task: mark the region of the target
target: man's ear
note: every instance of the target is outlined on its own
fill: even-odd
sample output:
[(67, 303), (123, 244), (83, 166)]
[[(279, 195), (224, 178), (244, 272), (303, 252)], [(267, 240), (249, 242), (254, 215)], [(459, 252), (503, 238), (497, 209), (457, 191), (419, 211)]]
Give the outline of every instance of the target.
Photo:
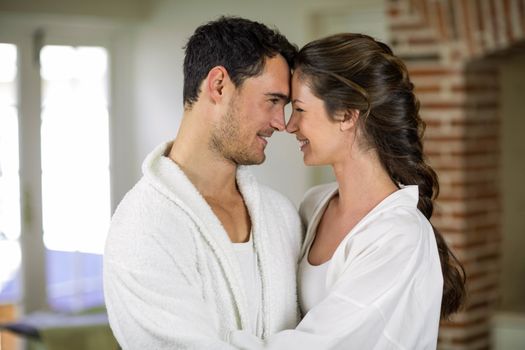
[(357, 125), (357, 122), (360, 114), (358, 109), (351, 109), (349, 110), (348, 110), (343, 113), (343, 117), (340, 122), (340, 129), (341, 131), (345, 131), (349, 130)]
[(224, 90), (225, 86), (229, 83), (229, 76), (227, 70), (222, 66), (217, 66), (212, 68), (209, 72), (204, 84), (207, 91), (207, 94), (214, 103), (219, 103), (224, 96)]

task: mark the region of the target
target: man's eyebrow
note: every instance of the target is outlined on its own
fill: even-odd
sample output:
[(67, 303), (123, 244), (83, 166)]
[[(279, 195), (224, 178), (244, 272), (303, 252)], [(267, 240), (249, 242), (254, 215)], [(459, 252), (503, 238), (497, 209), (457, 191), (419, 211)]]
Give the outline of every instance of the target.
[(287, 103), (291, 102), (290, 101), (290, 99), (287, 95), (280, 93), (266, 93), (265, 95), (269, 97), (279, 98)]

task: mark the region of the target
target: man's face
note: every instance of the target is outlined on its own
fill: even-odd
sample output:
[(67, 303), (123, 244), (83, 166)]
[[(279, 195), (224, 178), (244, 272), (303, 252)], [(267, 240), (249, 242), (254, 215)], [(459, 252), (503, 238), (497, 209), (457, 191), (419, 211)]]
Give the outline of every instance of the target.
[(265, 159), (265, 148), (267, 144), (267, 140), (275, 130), (283, 131), (285, 126), (284, 115), (284, 106), (288, 103), (289, 95), (290, 74), (289, 67), (284, 58), (280, 54), (266, 59), (263, 73), (257, 76), (248, 78), (236, 89), (230, 101), (227, 111), (213, 130), (210, 146), (224, 157), (238, 165), (246, 165), (261, 164)]

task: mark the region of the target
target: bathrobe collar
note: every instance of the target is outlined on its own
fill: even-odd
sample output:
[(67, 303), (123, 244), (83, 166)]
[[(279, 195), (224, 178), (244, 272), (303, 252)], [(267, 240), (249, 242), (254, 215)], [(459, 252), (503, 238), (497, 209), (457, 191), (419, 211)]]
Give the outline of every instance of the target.
[[(404, 185), (398, 184), (400, 189), (391, 194), (384, 199), (357, 223), (354, 227), (339, 244), (332, 257), (331, 260), (337, 260), (338, 264), (331, 264), (327, 272), (327, 286), (333, 285), (337, 279), (348, 266), (345, 264), (346, 258), (345, 249), (348, 241), (354, 238), (353, 232), (359, 231), (364, 225), (368, 225), (374, 218), (382, 212), (390, 208), (402, 206), (417, 207), (419, 199), (418, 185)], [(312, 215), (308, 217), (308, 223), (307, 230), (301, 253), (301, 259), (308, 252), (313, 241), (320, 220), (330, 200), (339, 191), (338, 184), (335, 182), (327, 185), (325, 190), (321, 192), (317, 198), (311, 198), (317, 203), (313, 211)]]
[[(211, 247), (223, 268), (239, 312), (239, 328), (244, 329), (251, 329), (248, 313), (248, 300), (242, 284), (242, 274), (230, 239), (221, 223), (205, 200), (178, 165), (164, 155), (172, 143), (168, 142), (160, 145), (148, 155), (143, 164), (142, 169), (144, 175), (154, 187), (173, 201), (197, 224), (199, 231)], [(270, 291), (268, 275), (264, 258), (267, 250), (265, 217), (262, 213), (259, 184), (246, 166), (239, 166), (236, 175), (237, 184), (248, 209), (252, 225), (252, 231), (255, 249), (257, 253), (263, 291), (262, 306), (264, 335), (270, 328), (269, 295)]]

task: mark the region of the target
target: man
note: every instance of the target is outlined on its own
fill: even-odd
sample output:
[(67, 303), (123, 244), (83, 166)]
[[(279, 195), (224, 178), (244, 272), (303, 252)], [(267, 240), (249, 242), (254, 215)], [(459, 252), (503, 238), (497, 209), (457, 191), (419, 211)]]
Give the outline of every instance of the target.
[(113, 217), (107, 242), (104, 263), (104, 281), (106, 301), (111, 328), (123, 349), (231, 348), (225, 340), (230, 331), (243, 329), (263, 338), (277, 331), (294, 327), (299, 319), (296, 295), (295, 275), (301, 240), (301, 225), (294, 206), (281, 195), (257, 183), (245, 166), (264, 162), (267, 140), (274, 131), (284, 131), (284, 107), (289, 99), (290, 64), (296, 49), (280, 34), (261, 24), (243, 19), (223, 17), (198, 28), (188, 42), (184, 64), (184, 114), (175, 142), (160, 146), (147, 157), (143, 164), (143, 177), (122, 201)]

